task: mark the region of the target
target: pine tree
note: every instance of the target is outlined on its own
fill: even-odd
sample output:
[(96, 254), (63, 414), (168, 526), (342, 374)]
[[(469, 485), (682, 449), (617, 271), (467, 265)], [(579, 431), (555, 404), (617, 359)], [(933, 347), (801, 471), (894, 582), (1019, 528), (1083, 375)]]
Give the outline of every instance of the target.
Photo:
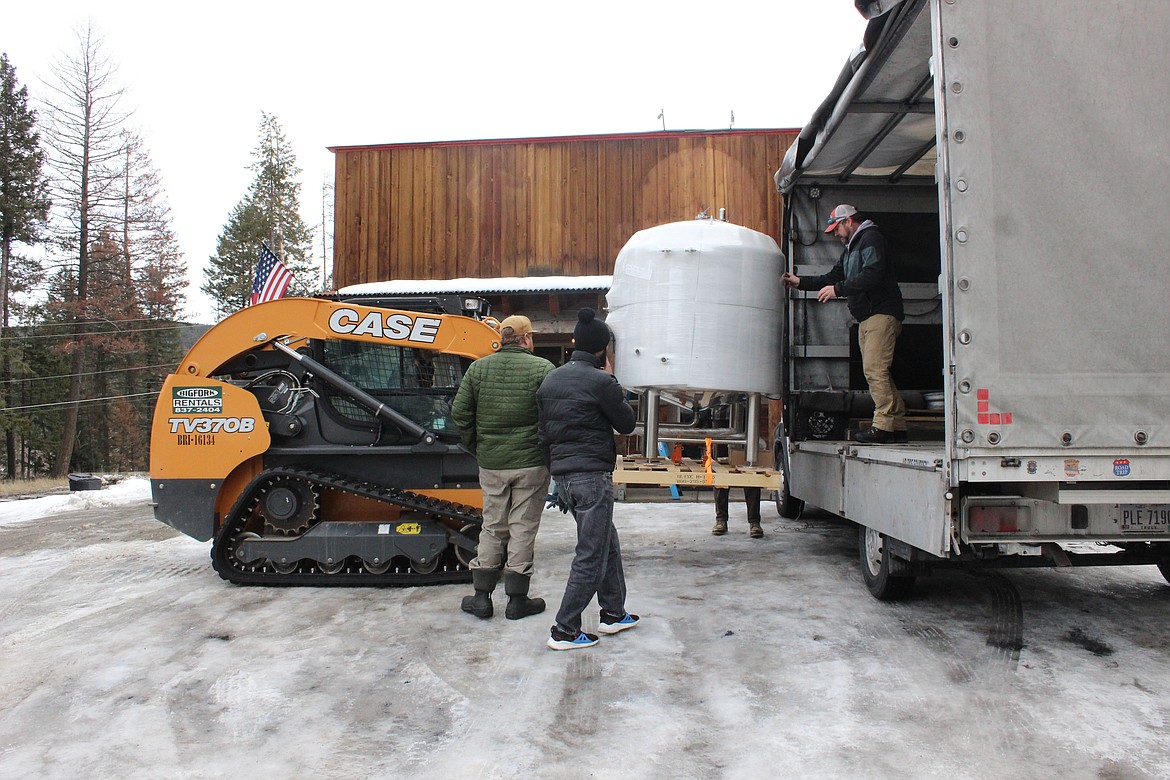
[[(17, 87), (16, 73), (5, 54), (0, 54), (0, 398), (6, 408), (14, 406), (11, 383), (15, 361), (12, 346), (14, 342), (9, 330), (11, 322), (10, 294), (21, 291), (12, 277), (19, 276), (18, 264), (21, 258), (14, 257), (14, 243), (30, 244), (38, 240), (48, 213), (47, 183), (43, 175), (44, 155), (36, 128), (36, 113), (28, 107), (27, 87)], [(17, 475), (16, 431), (9, 421), (5, 426), (7, 479), (15, 479)]]
[(206, 272), (206, 280), (201, 289), (215, 304), (217, 318), (221, 318), (241, 309), (249, 302), (255, 269), (258, 259), (258, 247), (269, 238), (265, 221), (258, 207), (248, 196), (235, 206), (223, 231), (217, 239), (216, 255), (211, 256)]
[(136, 337), (137, 346), (122, 378), (121, 390), (127, 397), (115, 407), (107, 407), (108, 414), (117, 415), (120, 421), (114, 428), (126, 437), (125, 442), (113, 450), (121, 457), (110, 464), (127, 463), (143, 469), (146, 465), (146, 449), (142, 442), (148, 439), (154, 395), (143, 395), (158, 390), (170, 368), (181, 359), (182, 349), (177, 322), (184, 302), (185, 266), (171, 224), (171, 212), (158, 174), (141, 138), (131, 135), (126, 138), (123, 176), (121, 249), (129, 287), (134, 293), (134, 305), (130, 309), (135, 321), (126, 326)]
[(298, 179), (301, 170), (276, 118), (262, 111), (259, 145), (253, 152), (254, 162), (248, 167), (256, 174), (246, 196), (237, 204), (217, 241), (217, 253), (210, 258), (202, 290), (214, 300), (219, 317), (241, 309), (248, 301), (261, 242), (266, 242), (296, 278), (290, 294), (303, 294), (315, 288), (318, 275), (312, 263), (312, 232), (305, 224), (299, 212), (300, 183)]

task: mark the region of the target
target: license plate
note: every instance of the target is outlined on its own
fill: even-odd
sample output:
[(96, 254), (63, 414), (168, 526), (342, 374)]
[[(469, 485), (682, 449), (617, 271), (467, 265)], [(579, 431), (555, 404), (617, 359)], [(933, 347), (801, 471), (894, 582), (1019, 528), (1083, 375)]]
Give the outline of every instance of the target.
[(1170, 528), (1170, 505), (1160, 504), (1151, 505), (1139, 504), (1120, 504), (1120, 511), (1121, 531), (1133, 533), (1150, 533), (1167, 532)]

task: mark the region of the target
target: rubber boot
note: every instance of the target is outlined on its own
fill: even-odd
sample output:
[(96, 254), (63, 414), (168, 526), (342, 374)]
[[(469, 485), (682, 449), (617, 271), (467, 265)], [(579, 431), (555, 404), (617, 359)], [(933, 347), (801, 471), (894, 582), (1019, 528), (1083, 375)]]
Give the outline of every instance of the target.
[(472, 569), (473, 586), (476, 592), (471, 596), (465, 596), (462, 600), (461, 607), (463, 611), (483, 619), (493, 617), (494, 609), (491, 599), (491, 594), (500, 578), (500, 571), (493, 569)]
[(503, 575), (505, 591), (509, 598), (505, 613), (508, 620), (516, 620), (545, 611), (545, 601), (540, 598), (529, 598), (528, 594), (530, 582), (530, 577), (506, 570)]

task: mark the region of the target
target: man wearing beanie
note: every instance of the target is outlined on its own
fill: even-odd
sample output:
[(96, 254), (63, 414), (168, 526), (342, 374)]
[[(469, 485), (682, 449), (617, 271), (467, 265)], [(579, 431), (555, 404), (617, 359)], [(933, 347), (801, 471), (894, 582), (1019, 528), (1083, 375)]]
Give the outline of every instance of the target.
[(548, 361), (533, 354), (533, 330), (529, 318), (513, 314), (500, 324), (502, 349), (473, 363), (462, 380), (452, 406), (452, 415), (465, 446), (477, 457), (483, 497), (483, 521), (476, 556), (470, 563), (475, 594), (462, 598), (462, 610), (483, 619), (493, 616), (492, 592), (502, 575), (508, 600), (505, 617), (514, 620), (545, 611), (544, 599), (527, 597), (533, 569), (534, 546), (549, 480), (546, 454), (537, 441), (536, 391), (554, 366)]
[(596, 594), (601, 610), (598, 632), (612, 635), (635, 626), (640, 618), (625, 611), (626, 590), (617, 531), (612, 520), (614, 497), (612, 475), (616, 462), (614, 431), (625, 434), (634, 430), (636, 417), (614, 375), (607, 356), (612, 333), (591, 308), (580, 309), (574, 333), (575, 350), (567, 363), (548, 374), (537, 393), (540, 443), (549, 450), (550, 470), (555, 479), (560, 497), (569, 508), (577, 525), (577, 545), (564, 595), (547, 644), (553, 650), (566, 650), (592, 646), (599, 641), (597, 635), (582, 632), (582, 614)]

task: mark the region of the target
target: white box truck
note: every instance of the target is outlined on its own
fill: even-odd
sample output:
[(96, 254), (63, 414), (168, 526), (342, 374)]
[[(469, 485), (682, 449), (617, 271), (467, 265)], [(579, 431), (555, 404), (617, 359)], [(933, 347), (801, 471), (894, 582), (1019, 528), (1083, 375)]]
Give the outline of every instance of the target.
[(782, 418), (774, 454), (785, 479), (777, 498), (781, 514), (794, 517), (806, 502), (857, 522), (863, 575), (870, 592), (884, 600), (904, 595), (916, 577), (944, 564), (1003, 566), (1154, 564), (1170, 579), (1170, 70), (1165, 43), (1170, 36), (1170, 3), (1141, 0), (1037, 2), (1024, 0), (856, 0), (869, 21), (864, 41), (775, 174), (785, 201), (784, 250), (796, 275), (825, 273), (841, 255), (841, 243), (822, 231), (835, 204), (850, 203), (877, 224), (889, 242), (908, 314), (896, 350), (893, 378), (911, 405), (909, 444), (865, 445), (850, 440), (849, 432), (868, 425), (872, 411), (846, 303), (798, 291), (787, 296)]

